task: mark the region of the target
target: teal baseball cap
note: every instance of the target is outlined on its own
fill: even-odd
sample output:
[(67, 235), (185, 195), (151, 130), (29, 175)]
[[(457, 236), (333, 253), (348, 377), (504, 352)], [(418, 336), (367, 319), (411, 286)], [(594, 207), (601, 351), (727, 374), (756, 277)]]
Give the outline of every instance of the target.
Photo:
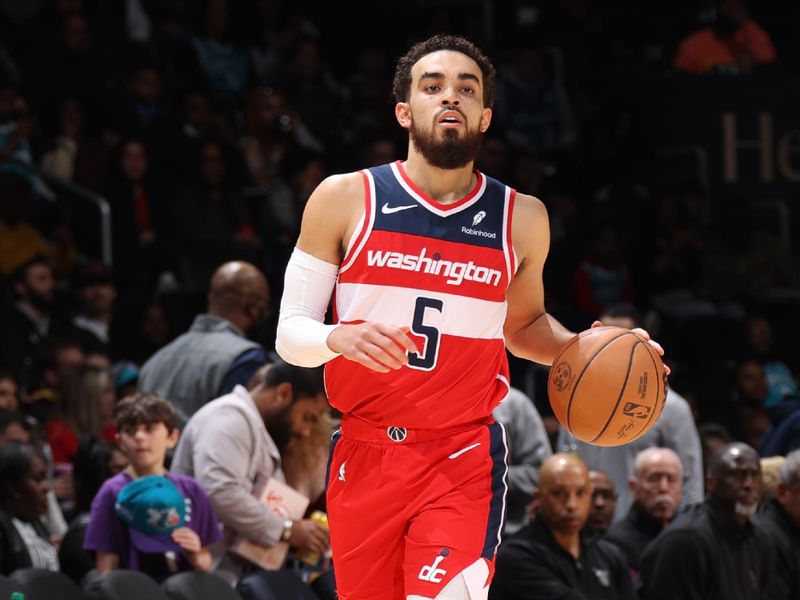
[(138, 550), (148, 553), (160, 553), (172, 551), (180, 551), (180, 547), (171, 539), (171, 532), (185, 524), (190, 518), (187, 502), (175, 484), (165, 476), (153, 475), (135, 479), (123, 487), (118, 494), (115, 505), (115, 513), (128, 525), (132, 543)]

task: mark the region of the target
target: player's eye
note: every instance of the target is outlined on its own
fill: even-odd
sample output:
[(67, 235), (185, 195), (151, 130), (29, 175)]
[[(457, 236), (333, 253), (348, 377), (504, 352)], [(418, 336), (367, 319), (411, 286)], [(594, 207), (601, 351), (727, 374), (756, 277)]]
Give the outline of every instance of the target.
[(438, 92), (441, 88), (437, 85), (435, 84), (431, 84), (429, 85), (424, 89), (430, 93), (434, 93)]

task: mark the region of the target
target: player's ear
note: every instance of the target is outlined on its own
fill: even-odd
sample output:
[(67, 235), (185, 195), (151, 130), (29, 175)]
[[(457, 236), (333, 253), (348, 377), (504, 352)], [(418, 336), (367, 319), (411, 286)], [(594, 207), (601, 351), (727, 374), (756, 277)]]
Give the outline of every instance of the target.
[(492, 116), (492, 108), (484, 108), (481, 115), (480, 124), (479, 128), (481, 133), (485, 133), (488, 129), (490, 125)]
[(395, 108), (395, 112), (396, 118), (398, 122), (403, 128), (408, 129), (411, 127), (413, 121), (411, 115), (410, 105), (406, 102), (398, 102)]

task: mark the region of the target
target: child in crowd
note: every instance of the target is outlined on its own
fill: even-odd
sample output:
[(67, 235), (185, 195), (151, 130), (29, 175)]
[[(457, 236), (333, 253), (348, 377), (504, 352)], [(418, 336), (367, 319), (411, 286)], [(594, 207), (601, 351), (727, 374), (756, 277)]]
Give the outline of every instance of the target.
[(152, 394), (136, 394), (122, 400), (115, 409), (115, 419), (120, 447), (130, 461), (129, 467), (103, 484), (93, 501), (84, 547), (97, 554), (97, 570), (100, 575), (119, 568), (137, 570), (147, 573), (159, 582), (176, 572), (190, 570), (209, 571), (213, 563), (208, 546), (222, 538), (221, 530), (207, 495), (195, 480), (189, 476), (167, 472), (164, 466), (166, 453), (178, 442), (177, 416), (170, 403)]

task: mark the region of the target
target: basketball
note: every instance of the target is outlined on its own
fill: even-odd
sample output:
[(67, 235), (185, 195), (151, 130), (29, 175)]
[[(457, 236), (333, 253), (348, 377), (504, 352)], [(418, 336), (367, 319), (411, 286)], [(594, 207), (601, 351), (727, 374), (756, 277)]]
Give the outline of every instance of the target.
[(660, 416), (666, 400), (667, 378), (662, 360), (653, 347), (637, 334), (625, 328), (604, 326), (590, 329), (582, 332), (563, 347), (553, 362), (548, 378), (548, 397), (555, 416), (562, 426), (582, 441), (599, 446), (618, 446), (631, 442), (649, 430)]

